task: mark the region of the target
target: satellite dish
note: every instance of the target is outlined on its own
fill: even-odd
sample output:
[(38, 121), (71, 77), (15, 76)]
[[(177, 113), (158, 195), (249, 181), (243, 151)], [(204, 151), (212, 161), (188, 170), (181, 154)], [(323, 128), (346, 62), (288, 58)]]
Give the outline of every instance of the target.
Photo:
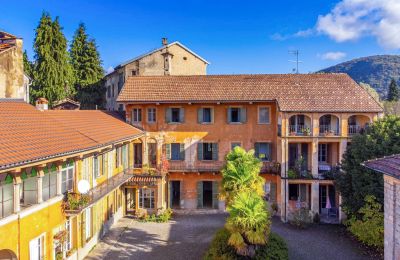
[(88, 192), (90, 188), (90, 183), (86, 180), (80, 180), (78, 183), (78, 189), (79, 193), (84, 194)]

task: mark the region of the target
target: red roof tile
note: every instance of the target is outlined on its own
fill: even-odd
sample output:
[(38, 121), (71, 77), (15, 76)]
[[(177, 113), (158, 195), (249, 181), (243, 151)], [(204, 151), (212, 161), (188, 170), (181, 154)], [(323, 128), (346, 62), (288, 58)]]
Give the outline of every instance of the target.
[(128, 78), (117, 100), (121, 102), (163, 102), (167, 103), (188, 102), (225, 102), (264, 101), (277, 101), (281, 111), (350, 112), (382, 112), (382, 107), (360, 86), (345, 74), (272, 74), (270, 75), (214, 75), (192, 76), (137, 76)]
[(363, 163), (364, 166), (368, 168), (387, 175), (391, 176), (395, 178), (400, 179), (400, 153), (399, 155), (395, 155), (382, 158), (378, 159), (370, 160)]

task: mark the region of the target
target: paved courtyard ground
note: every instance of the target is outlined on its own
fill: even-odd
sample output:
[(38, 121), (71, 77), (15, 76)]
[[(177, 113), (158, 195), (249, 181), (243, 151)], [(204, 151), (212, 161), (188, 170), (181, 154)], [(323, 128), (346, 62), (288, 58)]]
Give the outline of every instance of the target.
[[(207, 249), (216, 230), (224, 225), (226, 214), (199, 214), (197, 215), (181, 215), (177, 216), (169, 223), (141, 223), (129, 218), (124, 218), (115, 225), (111, 232), (107, 234), (104, 240), (98, 244), (87, 258), (88, 260), (107, 259), (113, 260), (122, 259), (136, 259), (145, 260), (172, 259), (176, 260), (183, 259), (201, 259)], [(272, 230), (285, 238), (288, 244), (289, 248), (290, 259), (327, 259), (331, 260), (336, 259), (368, 259), (353, 241), (341, 235), (342, 233), (337, 226), (323, 225), (313, 226), (304, 230), (299, 230), (287, 224), (283, 224), (277, 219), (273, 219), (273, 223)]]

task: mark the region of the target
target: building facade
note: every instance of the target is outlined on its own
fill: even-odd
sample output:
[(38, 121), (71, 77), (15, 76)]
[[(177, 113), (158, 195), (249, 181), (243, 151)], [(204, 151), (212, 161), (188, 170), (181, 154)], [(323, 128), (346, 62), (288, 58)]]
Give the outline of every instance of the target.
[(159, 174), (133, 170), (134, 143), (143, 137), (143, 132), (129, 125), (109, 113), (98, 111), (73, 111), (63, 110), (45, 111), (43, 102), (39, 102), (41, 111), (22, 101), (8, 100), (0, 100), (0, 128), (2, 143), (0, 150), (0, 258), (11, 259), (83, 259), (110, 227), (115, 222), (133, 208), (154, 211), (158, 208), (166, 207), (164, 178)]
[(308, 75), (254, 75), (139, 77), (129, 77), (118, 99), (126, 108), (126, 118), (127, 122), (144, 130), (147, 137), (147, 143), (142, 143), (143, 156), (142, 160), (155, 166), (165, 157), (168, 161), (168, 202), (171, 207), (184, 209), (207, 208), (215, 208), (224, 209), (224, 204), (218, 197), (221, 172), (226, 154), (235, 146), (241, 146), (247, 150), (254, 149), (256, 155), (264, 163), (260, 174), (266, 181), (265, 188), (266, 198), (285, 222), (302, 208), (308, 210), (311, 216), (319, 215), (322, 222), (337, 223), (344, 217), (340, 209), (340, 195), (335, 189), (331, 176), (351, 140), (351, 136), (361, 131), (377, 118), (383, 110), (367, 92), (345, 74), (310, 74)]
[(152, 76), (175, 75), (206, 75), (208, 62), (204, 59), (179, 42), (175, 42), (168, 44), (166, 39), (164, 38), (162, 42), (162, 47), (125, 62), (115, 67), (114, 71), (105, 76), (105, 85), (107, 90), (106, 95), (106, 110), (112, 111), (119, 110), (124, 110), (123, 104), (117, 104), (116, 99), (128, 77), (135, 76)]

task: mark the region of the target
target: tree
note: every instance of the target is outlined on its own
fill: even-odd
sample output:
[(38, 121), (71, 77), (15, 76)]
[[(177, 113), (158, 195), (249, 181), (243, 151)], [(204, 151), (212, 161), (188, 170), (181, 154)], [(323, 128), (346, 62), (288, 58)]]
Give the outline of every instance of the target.
[(387, 101), (398, 101), (400, 97), (400, 95), (398, 87), (396, 81), (393, 79), (392, 79), (390, 84), (389, 87), (387, 99)]
[(81, 23), (75, 33), (70, 48), (71, 63), (73, 68), (75, 83), (75, 88), (77, 92), (76, 98), (81, 102), (81, 108), (94, 108), (95, 105), (102, 106), (104, 102), (105, 93), (105, 89), (101, 81), (104, 74), (99, 53), (94, 39), (89, 39), (85, 25)]
[(31, 61), (30, 62), (26, 51), (26, 49), (23, 54), (23, 61), (24, 73), (29, 77), (32, 79), (33, 79), (33, 65)]
[(361, 165), (364, 161), (389, 155), (400, 153), (400, 118), (395, 116), (388, 116), (375, 122), (371, 125), (361, 134), (355, 135), (352, 139), (351, 144), (346, 151), (342, 163), (342, 171), (335, 175), (336, 186), (340, 192), (343, 199), (342, 204), (344, 210), (350, 217), (355, 216), (359, 217), (357, 211), (365, 205), (364, 198), (368, 195), (373, 195), (381, 205), (383, 202), (383, 197), (384, 191), (382, 175), (367, 169)]
[(240, 255), (254, 257), (258, 246), (267, 244), (271, 224), (269, 212), (266, 203), (263, 199), (264, 191), (263, 192), (264, 179), (259, 174), (261, 167), (261, 161), (254, 156), (254, 149), (247, 152), (242, 147), (236, 147), (226, 156), (226, 164), (222, 172), (222, 195), (226, 199), (227, 209), (230, 215), (227, 220), (226, 227), (231, 234), (229, 238), (228, 243), (235, 248), (237, 253)]
[(74, 94), (73, 85), (72, 69), (69, 60), (69, 56), (67, 50), (67, 41), (62, 32), (58, 17), (53, 21), (48, 13), (44, 12), (36, 29), (34, 42), (35, 60), (36, 60), (33, 75), (34, 81), (32, 91), (34, 98), (43, 97), (47, 98), (50, 104), (56, 101), (72, 95)]
[(381, 104), (380, 96), (379, 95), (377, 91), (368, 84), (366, 83), (360, 82), (360, 84), (359, 85), (364, 88), (377, 103)]

